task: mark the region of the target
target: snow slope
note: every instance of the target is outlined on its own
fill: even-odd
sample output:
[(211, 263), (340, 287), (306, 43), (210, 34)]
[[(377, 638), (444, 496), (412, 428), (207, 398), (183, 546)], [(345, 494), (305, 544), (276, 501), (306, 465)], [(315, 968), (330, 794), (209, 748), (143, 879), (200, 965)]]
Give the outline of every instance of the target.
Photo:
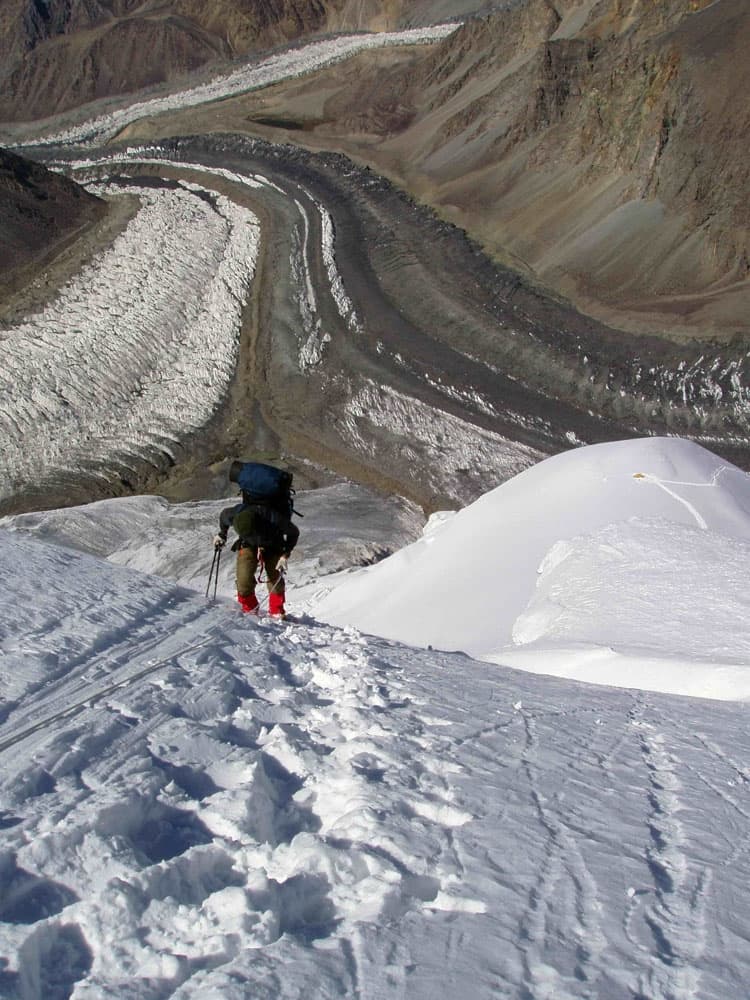
[(348, 997), (471, 1000), (490, 998), (717, 1000), (745, 996), (750, 974), (749, 832), (747, 706), (585, 686), (494, 667), (457, 654), (422, 651), (313, 622), (281, 626), (246, 619), (232, 603), (208, 604), (194, 591), (5, 529), (0, 539), (0, 995), (18, 1000), (98, 1000), (102, 998), (227, 1000)]
[(750, 603), (746, 583), (750, 549), (750, 481), (745, 473), (697, 445), (684, 440), (651, 438), (599, 445), (564, 453), (535, 465), (452, 516), (443, 514), (430, 522), (420, 540), (377, 565), (317, 586), (305, 598), (316, 617), (415, 645), (464, 650), (477, 658), (580, 679), (710, 697), (750, 698), (750, 639), (746, 628)]

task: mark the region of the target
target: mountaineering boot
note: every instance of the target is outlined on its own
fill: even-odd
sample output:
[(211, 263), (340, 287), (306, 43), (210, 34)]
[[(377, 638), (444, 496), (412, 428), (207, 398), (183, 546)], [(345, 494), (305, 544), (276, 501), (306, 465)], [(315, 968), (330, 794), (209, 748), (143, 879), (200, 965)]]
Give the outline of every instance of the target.
[(240, 606), (245, 613), (258, 615), (259, 601), (254, 593), (253, 593), (249, 595), (237, 595)]
[(284, 620), (286, 616), (284, 605), (284, 593), (273, 592), (269, 596), (269, 613), (271, 618), (278, 620)]

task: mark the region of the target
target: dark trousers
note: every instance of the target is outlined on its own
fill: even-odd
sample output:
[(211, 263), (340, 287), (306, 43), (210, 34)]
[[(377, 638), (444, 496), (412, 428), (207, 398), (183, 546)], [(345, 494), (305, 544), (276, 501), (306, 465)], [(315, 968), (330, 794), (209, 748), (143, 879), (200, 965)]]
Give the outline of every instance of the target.
[(267, 586), (269, 593), (283, 594), (285, 590), (284, 575), (277, 570), (277, 562), (281, 555), (281, 552), (270, 552), (253, 548), (239, 548), (237, 555), (236, 571), (237, 593), (241, 596), (249, 596), (255, 594), (256, 576), (259, 564), (258, 554), (260, 550), (267, 578)]

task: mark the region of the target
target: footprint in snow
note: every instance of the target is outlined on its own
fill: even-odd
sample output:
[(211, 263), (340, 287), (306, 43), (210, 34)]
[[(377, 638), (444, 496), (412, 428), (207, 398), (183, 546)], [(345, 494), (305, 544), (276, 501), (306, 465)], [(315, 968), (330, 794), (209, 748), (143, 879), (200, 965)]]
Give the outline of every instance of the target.
[(0, 856), (0, 923), (19, 925), (30, 925), (58, 914), (66, 907), (78, 901), (78, 896), (63, 884), (40, 877), (18, 867), (15, 855), (7, 854)]
[(159, 801), (133, 798), (119, 803), (106, 809), (100, 814), (97, 824), (97, 831), (104, 836), (123, 838), (130, 844), (136, 854), (150, 864), (171, 860), (192, 847), (212, 842), (213, 836), (206, 825), (191, 811), (178, 809)]
[(18, 993), (25, 1000), (69, 1000), (75, 990), (76, 984), (86, 976), (92, 967), (93, 954), (80, 929), (76, 924), (56, 925), (42, 925), (25, 941), (19, 953)]

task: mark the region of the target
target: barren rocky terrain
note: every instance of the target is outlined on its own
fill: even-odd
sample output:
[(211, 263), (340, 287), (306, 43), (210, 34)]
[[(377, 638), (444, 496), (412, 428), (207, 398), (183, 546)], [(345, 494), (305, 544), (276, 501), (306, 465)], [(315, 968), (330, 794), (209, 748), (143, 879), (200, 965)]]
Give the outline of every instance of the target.
[[(387, 29), (452, 17), (468, 18), (461, 29), (434, 48), (371, 53), (308, 77), (130, 128), (129, 139), (228, 130), (343, 152), (394, 180), (472, 235), (494, 257), (605, 322), (628, 332), (729, 342), (749, 332), (750, 216), (746, 196), (750, 175), (743, 142), (748, 129), (750, 14), (743, 0), (554, 0), (489, 5), (472, 0), (425, 3), (286, 0), (272, 5), (245, 2), (229, 6), (88, 3), (74, 14), (60, 2), (41, 7), (15, 0), (0, 19), (9, 54), (0, 121), (39, 117), (151, 84), (173, 81), (194, 68), (336, 29)], [(184, 51), (163, 40), (160, 25), (177, 25), (193, 39)], [(75, 48), (74, 66), (57, 62), (66, 46)], [(138, 35), (131, 44), (119, 36), (125, 31)]]
[(247, 2), (229, 5), (196, 3), (188, 0), (167, 4), (96, 0), (74, 5), (56, 0), (45, 3), (28, 0), (16, 0), (6, 6), (2, 33), (9, 57), (6, 68), (0, 117), (10, 120), (43, 117), (104, 96), (127, 92), (180, 77), (208, 62), (283, 43), (325, 26), (326, 14), (324, 3), (299, 0), (271, 3)]
[(402, 0), (237, 0), (231, 3), (196, 0), (89, 0), (75, 5), (66, 0), (5, 0), (0, 16), (0, 49), (6, 54), (0, 65), (0, 122), (44, 118), (94, 100), (132, 92), (160, 84), (185, 80), (190, 73), (206, 65), (217, 69), (234, 59), (331, 32), (362, 30), (385, 30), (428, 23), (440, 18), (462, 16), (490, 5), (479, 0), (444, 0), (438, 3), (408, 3)]
[(315, 149), (337, 149), (393, 179), (479, 240), (488, 253), (608, 324), (632, 333), (649, 332), (675, 339), (708, 338), (724, 344), (750, 332), (750, 212), (747, 201), (750, 169), (744, 147), (750, 121), (746, 94), (749, 83), (750, 12), (742, 0), (673, 0), (664, 3), (612, 0), (527, 1), (473, 20), (433, 49), (368, 54), (307, 80), (284, 83), (213, 107), (131, 127), (129, 138), (221, 129), (283, 139)]

